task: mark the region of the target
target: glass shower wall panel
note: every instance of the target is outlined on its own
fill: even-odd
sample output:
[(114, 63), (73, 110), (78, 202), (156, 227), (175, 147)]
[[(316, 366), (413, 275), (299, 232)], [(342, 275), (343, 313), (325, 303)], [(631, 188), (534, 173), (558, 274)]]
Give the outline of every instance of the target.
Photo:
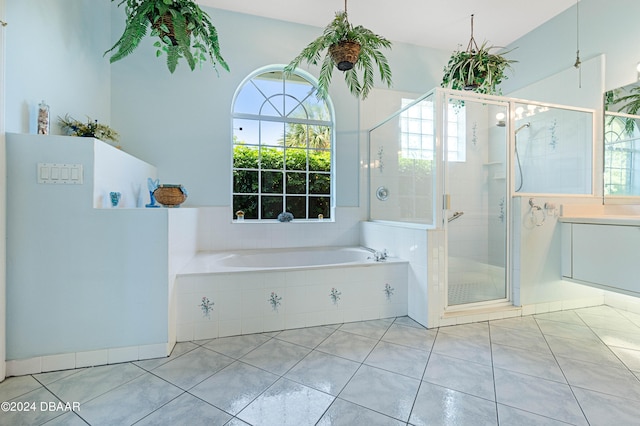
[(432, 93), (417, 99), (403, 99), (403, 109), (369, 131), (369, 152), (370, 220), (395, 221), (430, 225), (434, 225), (434, 200), (435, 112), (435, 108)]
[(515, 103), (514, 108), (515, 155), (514, 168), (514, 189), (516, 193), (575, 194), (593, 194), (593, 110), (568, 109), (532, 103)]

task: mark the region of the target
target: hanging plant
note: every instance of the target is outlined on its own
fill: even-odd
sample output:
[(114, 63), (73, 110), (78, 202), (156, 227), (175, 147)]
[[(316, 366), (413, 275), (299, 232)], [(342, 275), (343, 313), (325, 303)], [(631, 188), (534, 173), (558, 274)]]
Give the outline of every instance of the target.
[(208, 14), (201, 9), (193, 0), (120, 0), (118, 7), (125, 3), (126, 23), (124, 31), (120, 38), (104, 55), (115, 51), (110, 58), (111, 63), (118, 61), (131, 54), (151, 29), (150, 35), (158, 38), (154, 45), (157, 49), (155, 56), (160, 57), (164, 53), (167, 57), (167, 67), (172, 74), (175, 70), (179, 59), (184, 58), (192, 72), (197, 64), (210, 61), (217, 72), (217, 64), (229, 72), (229, 66), (221, 56), (217, 30), (213, 25)]
[[(345, 10), (336, 12), (334, 20), (325, 28), (323, 34), (311, 43), (293, 60), (285, 68), (285, 72), (289, 74), (303, 62), (317, 66), (325, 50), (318, 80), (318, 89), (317, 96), (322, 99), (326, 99), (334, 67), (344, 72), (344, 77), (350, 92), (358, 98), (365, 99), (374, 85), (374, 63), (378, 70), (381, 81), (392, 87), (392, 74), (387, 60), (380, 48), (391, 48), (391, 42), (384, 38), (361, 26), (354, 26), (347, 20), (347, 5), (345, 0)], [(362, 75), (357, 74), (362, 70)]]
[(503, 55), (511, 51), (498, 55), (490, 52), (497, 47), (489, 46), (484, 42), (479, 48), (473, 36), (473, 15), (471, 15), (471, 38), (465, 51), (456, 50), (452, 54), (444, 71), (441, 87), (459, 90), (471, 90), (478, 93), (491, 94), (501, 94), (501, 90), (497, 86), (504, 80), (508, 78), (504, 72), (511, 68), (511, 64), (518, 61), (506, 59)]

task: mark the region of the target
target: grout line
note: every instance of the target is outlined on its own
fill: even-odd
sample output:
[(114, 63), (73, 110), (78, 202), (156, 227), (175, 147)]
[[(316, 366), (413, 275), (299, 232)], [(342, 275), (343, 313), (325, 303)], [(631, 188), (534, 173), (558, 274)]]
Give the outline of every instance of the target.
[[(546, 333), (545, 335), (538, 322), (534, 315), (534, 320), (540, 331), (555, 361), (558, 368), (562, 374), (570, 391), (573, 396), (575, 401), (584, 417), (585, 421), (589, 424), (589, 420), (572, 387), (566, 375), (559, 362), (555, 353), (552, 349), (548, 342)], [(567, 324), (566, 322), (563, 323)]]
[(497, 388), (495, 373), (495, 366), (493, 350), (492, 332), (491, 321), (489, 321), (488, 324), (489, 344), (490, 354), (493, 385), (495, 406), (495, 412), (497, 425), (501, 424), (500, 423), (500, 418), (498, 405)]
[(407, 420), (407, 424), (411, 420), (411, 416), (415, 408), (415, 404), (417, 403), (418, 397), (419, 394), (424, 382), (424, 377), (433, 353), (433, 349), (435, 345), (435, 343), (440, 331), (439, 327), (434, 330), (436, 330), (436, 334), (433, 339), (431, 346), (428, 352), (429, 354), (427, 358), (427, 361), (423, 370), (422, 374), (414, 400), (410, 410), (408, 419)]
[[(86, 404), (108, 393), (132, 382), (148, 374), (149, 374), (183, 391), (177, 395), (177, 396), (158, 407), (139, 420), (146, 418), (153, 413), (161, 409), (173, 401), (187, 394), (227, 414), (233, 419), (240, 419), (240, 418), (216, 406), (216, 405), (203, 400), (190, 392), (194, 387), (237, 362), (247, 363), (241, 359), (264, 345), (268, 342), (274, 340), (303, 348), (309, 352), (296, 362), (286, 371), (281, 374), (275, 374), (262, 368), (247, 364), (276, 376), (275, 381), (242, 408), (238, 414), (248, 407), (258, 398), (270, 389), (277, 383), (283, 379), (288, 380), (324, 393), (330, 395), (333, 399), (326, 409), (319, 418), (320, 420), (336, 402), (338, 399), (345, 401), (340, 396), (362, 368), (363, 365), (373, 368), (410, 378), (415, 380), (416, 378), (382, 368), (368, 365), (366, 361), (381, 343), (397, 345), (409, 349), (424, 352), (426, 350), (387, 341), (383, 339), (395, 324), (404, 328), (428, 329), (413, 327), (397, 322), (398, 318), (396, 318), (388, 324), (380, 337), (376, 339), (371, 337), (349, 331), (341, 330), (345, 333), (349, 333), (377, 341), (371, 348), (361, 361), (356, 361), (323, 351), (318, 347), (337, 333), (335, 332), (340, 329), (345, 324), (341, 324), (338, 328), (333, 329), (312, 348), (282, 339), (278, 337), (282, 332), (267, 336), (263, 333), (255, 333), (269, 338), (247, 352), (238, 356), (230, 356), (205, 346), (205, 345), (217, 339), (206, 340), (201, 343), (196, 343), (192, 341), (194, 347), (181, 354), (171, 358), (171, 355), (166, 357), (166, 361), (148, 370), (141, 366), (137, 365), (137, 361), (132, 361), (120, 364), (123, 365), (129, 364), (138, 369), (141, 373), (94, 397), (82, 403)], [(358, 364), (353, 373), (335, 396), (323, 391), (304, 384), (284, 376), (315, 352), (324, 354), (357, 363)], [(199, 348), (203, 349), (217, 355), (223, 356), (232, 360), (230, 364), (224, 366), (186, 390), (164, 378), (158, 375), (153, 371), (188, 354)], [(569, 388), (585, 419), (589, 421), (586, 414), (575, 393), (574, 388), (587, 389), (593, 391), (590, 387), (576, 386), (571, 385), (564, 371), (561, 367), (558, 361), (558, 357), (549, 344), (548, 337), (563, 337), (552, 334), (545, 334), (542, 330), (541, 325), (541, 321), (546, 321), (546, 318), (539, 318), (535, 315), (530, 316), (535, 322), (538, 331), (543, 338), (549, 351), (561, 373), (566, 383), (564, 383), (530, 374), (520, 373), (521, 374), (544, 380), (549, 380), (557, 383), (566, 384)], [(575, 323), (564, 320), (548, 320), (570, 326), (574, 326), (585, 327), (595, 334), (599, 342), (605, 346), (624, 366), (621, 370), (629, 374), (639, 382), (640, 378), (620, 358), (611, 348), (616, 346), (606, 344), (600, 335), (595, 332), (593, 327), (589, 325), (579, 313), (580, 308), (565, 311), (569, 311), (574, 312), (582, 324)], [(424, 377), (429, 364), (432, 360), (433, 351), (438, 337), (440, 336), (441, 328), (438, 327), (434, 329), (435, 334), (428, 350), (427, 360), (424, 366), (418, 386), (407, 420), (402, 422), (408, 423), (418, 403), (418, 397), (420, 390), (424, 384)], [(494, 349), (500, 344), (493, 342), (492, 329), (492, 321), (487, 321), (488, 325), (488, 332), (494, 393), (494, 399), (496, 414), (496, 420), (499, 425), (500, 421), (499, 414), (499, 402), (497, 396), (496, 369), (494, 355)], [(48, 387), (62, 380), (68, 379), (72, 381), (80, 374), (84, 371), (90, 372), (93, 368), (104, 368), (109, 366), (98, 366), (96, 367), (84, 367), (79, 369), (75, 372), (63, 377), (57, 379), (45, 385), (42, 376), (40, 379), (36, 378), (36, 374), (30, 375), (36, 382), (40, 386), (28, 392), (32, 392), (42, 388), (49, 392), (58, 400), (64, 403), (60, 397)], [(373, 408), (368, 407), (348, 401), (350, 403), (379, 414), (389, 418), (394, 418), (386, 414), (380, 412)], [(517, 324), (518, 328), (501, 327), (509, 330), (516, 331), (529, 331)], [(612, 307), (611, 309), (631, 322), (635, 327), (639, 327), (617, 309)], [(600, 391), (594, 391), (604, 395), (609, 395), (616, 398), (626, 400), (627, 398)], [(79, 419), (88, 424), (88, 421), (83, 418), (80, 413), (74, 413)], [(531, 414), (551, 419), (548, 415), (532, 412)], [(607, 318), (611, 314), (602, 314), (603, 318)], [(621, 333), (625, 333), (625, 330), (612, 330)], [(507, 347), (523, 350), (523, 348), (509, 346)], [(514, 408), (525, 412), (529, 411), (514, 407)], [(20, 396), (10, 398), (14, 400), (20, 398)], [(465, 392), (460, 392), (469, 395), (476, 396)], [(448, 389), (446, 386), (437, 385), (439, 386)], [(580, 361), (588, 363), (592, 361)], [(113, 367), (118, 364), (112, 364)]]

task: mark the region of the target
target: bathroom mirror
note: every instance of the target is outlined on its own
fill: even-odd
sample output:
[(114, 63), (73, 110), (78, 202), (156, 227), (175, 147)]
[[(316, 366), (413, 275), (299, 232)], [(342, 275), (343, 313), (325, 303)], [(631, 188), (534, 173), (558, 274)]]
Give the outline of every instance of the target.
[(640, 82), (637, 82), (606, 92), (604, 96), (604, 163), (603, 174), (604, 202), (620, 197), (625, 198), (640, 196), (640, 114)]

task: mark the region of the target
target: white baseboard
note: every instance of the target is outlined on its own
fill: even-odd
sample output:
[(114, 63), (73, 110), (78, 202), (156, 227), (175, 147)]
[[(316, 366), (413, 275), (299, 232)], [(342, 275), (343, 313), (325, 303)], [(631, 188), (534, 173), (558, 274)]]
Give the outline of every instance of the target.
[(167, 357), (173, 349), (175, 342), (173, 343), (164, 343), (127, 347), (104, 349), (100, 350), (50, 355), (16, 360), (6, 360), (6, 377), (36, 374), (47, 372), (79, 368), (158, 358)]

